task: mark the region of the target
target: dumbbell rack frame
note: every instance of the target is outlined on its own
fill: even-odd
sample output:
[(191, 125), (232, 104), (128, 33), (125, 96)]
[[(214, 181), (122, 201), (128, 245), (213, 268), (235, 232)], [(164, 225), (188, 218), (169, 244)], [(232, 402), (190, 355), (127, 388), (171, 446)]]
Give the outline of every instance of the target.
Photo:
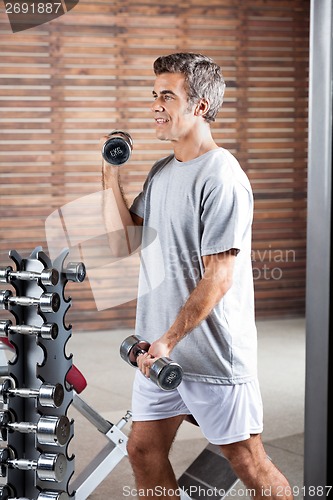
[[(68, 281), (64, 266), (64, 261), (68, 255), (68, 250), (64, 250), (53, 263), (43, 251), (41, 247), (37, 247), (31, 254), (29, 258), (22, 258), (15, 250), (9, 251), (9, 256), (15, 264), (16, 268), (15, 272), (22, 271), (30, 271), (34, 273), (40, 273), (45, 269), (55, 268), (59, 274), (59, 280), (57, 284), (45, 285), (39, 279), (33, 280), (12, 279), (8, 285), (2, 283), (1, 286), (12, 287), (16, 296), (29, 297), (39, 297), (44, 293), (57, 293), (60, 299), (60, 308), (55, 312), (41, 312), (40, 308), (34, 306), (10, 305), (9, 312), (14, 316), (16, 325), (29, 325), (40, 326), (45, 323), (56, 323), (58, 327), (58, 336), (54, 339), (45, 339), (35, 335), (22, 335), (18, 333), (8, 332), (8, 340), (15, 349), (15, 357), (8, 362), (8, 376), (14, 383), (16, 388), (27, 388), (40, 389), (43, 383), (52, 385), (61, 384), (64, 389), (64, 399), (59, 407), (42, 407), (37, 398), (25, 398), (8, 395), (2, 407), (15, 415), (17, 422), (27, 422), (36, 423), (41, 416), (66, 416), (69, 407), (73, 400), (73, 391), (66, 381), (66, 375), (72, 366), (72, 354), (66, 354), (66, 345), (72, 334), (72, 327), (65, 324), (65, 316), (71, 305), (71, 298), (65, 298), (64, 289)], [(73, 419), (70, 423), (69, 439), (65, 445), (48, 445), (37, 442), (35, 433), (7, 432), (7, 448), (13, 450), (17, 459), (24, 458), (37, 461), (42, 453), (65, 454), (67, 467), (60, 483), (49, 480), (40, 480), (35, 470), (20, 470), (6, 466), (6, 481), (17, 497), (36, 498), (41, 491), (69, 492), (69, 482), (74, 472), (74, 456), (68, 456), (68, 446), (74, 434)]]

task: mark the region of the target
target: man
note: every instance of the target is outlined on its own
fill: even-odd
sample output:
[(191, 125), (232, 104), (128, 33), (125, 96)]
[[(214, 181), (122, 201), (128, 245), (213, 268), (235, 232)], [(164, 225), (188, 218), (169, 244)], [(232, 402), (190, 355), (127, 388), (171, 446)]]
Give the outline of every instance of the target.
[[(217, 146), (212, 136), (210, 127), (222, 104), (225, 86), (220, 67), (209, 58), (199, 54), (181, 53), (158, 58), (153, 65), (156, 77), (153, 93), (152, 113), (158, 139), (171, 142), (174, 154), (157, 162), (150, 171), (142, 191), (128, 210), (122, 196), (116, 167), (103, 164), (103, 186), (113, 190), (124, 226), (143, 225), (156, 230), (163, 254), (165, 277), (162, 285), (138, 297), (136, 332), (151, 343), (149, 353), (138, 356), (138, 366), (133, 389), (133, 425), (128, 444), (128, 452), (140, 497), (153, 498), (154, 489), (164, 487), (169, 499), (178, 499), (177, 484), (169, 459), (169, 452), (178, 429), (187, 414), (192, 414), (211, 443), (218, 445), (238, 476), (248, 488), (257, 490), (255, 498), (292, 499), (288, 482), (267, 457), (261, 441), (262, 423), (262, 406), (256, 366), (256, 329), (254, 319), (253, 283), (251, 263), (251, 229), (253, 213), (253, 198), (249, 181), (235, 158), (226, 150)], [(163, 392), (149, 380), (149, 370), (156, 357), (169, 356), (184, 368), (184, 379), (176, 390)], [(145, 260), (146, 272), (153, 274), (156, 263), (153, 253)], [(266, 491), (273, 492), (269, 498)]]

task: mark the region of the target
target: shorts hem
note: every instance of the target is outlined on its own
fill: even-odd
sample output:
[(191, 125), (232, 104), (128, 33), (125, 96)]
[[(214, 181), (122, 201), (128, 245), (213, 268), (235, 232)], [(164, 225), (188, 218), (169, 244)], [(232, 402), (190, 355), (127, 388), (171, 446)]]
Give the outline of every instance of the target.
[(165, 414), (167, 413), (157, 413), (153, 415), (143, 415), (138, 414), (136, 415), (132, 415), (132, 416), (131, 420), (134, 422), (153, 421), (157, 420), (161, 420), (178, 416), (183, 415), (191, 415), (191, 412), (187, 411), (189, 412), (172, 412)]
[(206, 438), (210, 443), (218, 446), (220, 445), (224, 445), (231, 444), (243, 441), (249, 439), (252, 434), (261, 434), (263, 431), (263, 427), (262, 427), (255, 429), (251, 429), (250, 432), (228, 437), (216, 439), (210, 439), (210, 438), (206, 436)]

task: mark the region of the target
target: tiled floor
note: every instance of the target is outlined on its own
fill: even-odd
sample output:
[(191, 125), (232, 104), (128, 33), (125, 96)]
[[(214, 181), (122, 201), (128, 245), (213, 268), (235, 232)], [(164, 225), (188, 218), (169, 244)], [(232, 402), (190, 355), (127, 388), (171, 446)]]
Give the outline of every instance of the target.
[[(259, 375), (264, 405), (265, 428), (263, 438), (267, 453), (288, 478), (294, 490), (296, 499), (301, 499), (302, 495), (297, 493), (302, 488), (303, 474), (303, 429), (305, 358), (305, 327), (303, 318), (278, 321), (258, 321), (259, 347)], [(116, 423), (131, 406), (131, 385), (135, 371), (123, 362), (119, 355), (119, 345), (124, 338), (134, 332), (126, 330), (74, 334), (69, 343), (69, 350), (74, 354), (74, 362), (84, 374), (88, 382), (88, 386), (81, 395), (84, 400), (108, 420)], [(71, 408), (70, 413), (75, 420), (75, 435), (70, 449), (76, 454), (76, 468), (75, 477), (92, 459), (107, 442), (105, 436), (95, 429), (75, 408)], [(180, 430), (173, 447), (171, 459), (178, 478), (208, 444), (199, 429), (191, 424), (185, 422)], [(125, 457), (100, 485), (94, 490), (88, 499), (97, 500), (123, 500), (127, 498), (135, 498), (131, 494), (134, 482), (128, 461)], [(238, 493), (231, 491), (227, 498), (239, 499), (247, 498), (245, 487), (238, 482)], [(130, 423), (122, 430), (128, 434)]]

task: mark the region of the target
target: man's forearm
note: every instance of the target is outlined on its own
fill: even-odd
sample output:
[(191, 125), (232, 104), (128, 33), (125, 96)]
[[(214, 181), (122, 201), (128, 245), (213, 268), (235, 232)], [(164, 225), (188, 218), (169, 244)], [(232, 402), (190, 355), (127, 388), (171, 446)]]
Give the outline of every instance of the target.
[(128, 231), (128, 227), (135, 226), (130, 213), (120, 184), (119, 173), (119, 168), (103, 162), (102, 171), (103, 199), (103, 209), (104, 219), (110, 246), (112, 252), (119, 256), (128, 255), (134, 246), (134, 242), (129, 240)]
[(179, 341), (187, 334), (199, 325), (211, 312), (217, 304), (227, 292), (231, 286), (234, 263), (234, 256), (231, 254), (226, 254), (219, 260), (218, 256), (214, 257), (210, 262), (202, 278), (196, 287), (192, 292), (184, 305), (178, 314), (175, 321), (163, 337), (166, 342), (169, 349), (172, 350)]

